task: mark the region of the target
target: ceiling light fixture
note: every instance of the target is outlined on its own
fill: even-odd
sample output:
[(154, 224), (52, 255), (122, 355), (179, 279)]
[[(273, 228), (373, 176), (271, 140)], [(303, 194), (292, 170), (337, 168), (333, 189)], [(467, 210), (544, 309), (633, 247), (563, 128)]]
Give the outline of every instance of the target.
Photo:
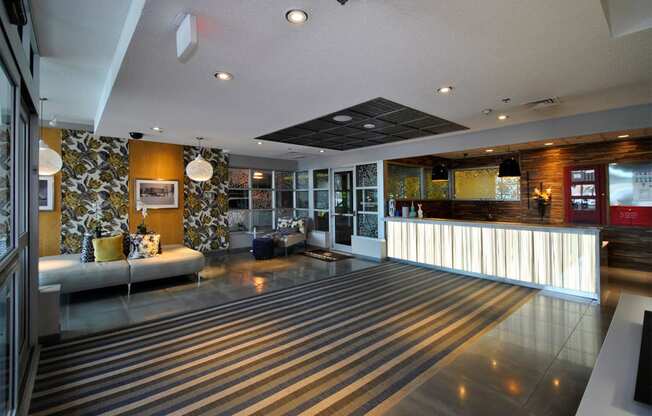
[(486, 153), (490, 153), (494, 152), (494, 149), (486, 149), (485, 151)]
[(548, 142), (543, 144), (545, 145), (543, 146), (550, 146), (554, 145), (554, 142)]
[(482, 112), (484, 115), (488, 115), (492, 113), (493, 111), (493, 109), (489, 108), (482, 110)]
[(499, 168), (498, 177), (502, 178), (505, 177), (521, 177), (520, 165), (518, 160), (513, 156), (511, 156), (505, 159), (500, 163)]
[(375, 124), (369, 123), (367, 123), (362, 126), (366, 129), (372, 129), (376, 127)]
[(202, 145), (201, 145), (203, 138), (197, 137), (199, 147), (196, 158), (187, 165), (186, 169), (186, 173), (189, 178), (194, 181), (199, 182), (203, 182), (207, 181), (211, 179), (213, 175), (213, 168), (210, 162), (206, 161), (202, 156)]
[[(62, 166), (62, 159), (59, 154), (48, 146), (42, 138), (39, 141), (39, 162), (38, 169), (39, 175), (48, 176), (52, 176), (61, 170)], [(40, 98), (41, 133), (43, 138), (44, 103), (48, 98)]]
[(451, 86), (445, 86), (441, 87), (436, 89), (438, 90), (436, 90), (438, 94), (442, 94), (445, 95), (451, 93), (454, 88)]
[(509, 117), (509, 116), (505, 114), (502, 114), (498, 116), (498, 120), (503, 121), (508, 119)]
[(308, 20), (308, 16), (306, 12), (302, 10), (298, 9), (292, 9), (287, 12), (285, 16), (287, 21), (292, 24), (297, 25), (303, 24), (304, 23)]
[(214, 77), (222, 81), (229, 81), (233, 79), (233, 75), (231, 73), (222, 71), (219, 71), (214, 73)]
[(503, 103), (507, 104), (511, 102), (511, 98), (507, 97), (505, 98), (503, 98), (502, 101)]
[(258, 180), (262, 180), (264, 176), (262, 172), (260, 171), (254, 171), (253, 175), (253, 179)]
[(352, 117), (348, 115), (342, 114), (341, 114), (333, 117), (333, 120), (339, 122), (348, 122), (352, 120)]
[(449, 178), (449, 173), (447, 168), (444, 164), (440, 164), (440, 165), (433, 167), (431, 173), (431, 180), (432, 182), (443, 181), (447, 181)]
[(262, 141), (258, 141), (257, 144), (257, 145), (261, 145), (264, 143)]
[(322, 149), (318, 151), (321, 153), (324, 153), (325, 151), (326, 150)]
[(162, 133), (163, 131), (164, 130), (160, 127), (158, 126), (154, 126), (150, 129), (158, 133)]
[(52, 119), (48, 122), (49, 126), (54, 127), (56, 127), (58, 123), (57, 119), (56, 118), (56, 117)]
[(619, 138), (628, 138), (631, 136), (628, 134), (622, 134), (617, 136)]

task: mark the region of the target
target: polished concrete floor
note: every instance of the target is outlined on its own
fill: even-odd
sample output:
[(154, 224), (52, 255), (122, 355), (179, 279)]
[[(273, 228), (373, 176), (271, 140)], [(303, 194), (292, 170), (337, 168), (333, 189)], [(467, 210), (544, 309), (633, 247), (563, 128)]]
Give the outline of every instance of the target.
[(112, 288), (76, 293), (62, 297), (61, 310), (61, 340), (69, 338), (119, 327), (212, 306), (247, 297), (365, 268), (379, 264), (374, 262), (355, 258), (346, 259), (333, 262), (327, 262), (298, 254), (266, 260), (256, 261), (248, 252), (207, 258), (207, 267), (201, 272), (202, 278), (199, 286), (194, 276), (183, 276), (176, 278), (132, 284), (132, 293), (128, 297), (126, 285)]
[[(387, 412), (392, 415), (573, 415), (577, 409), (621, 292), (628, 291), (651, 295), (650, 285), (640, 281), (648, 276), (632, 270), (605, 268), (612, 282), (604, 293), (602, 305), (577, 298), (564, 298), (541, 291), (505, 320), (478, 338), (467, 343), (457, 354), (421, 385), (411, 392)], [(197, 309), (371, 266), (377, 263), (354, 258), (331, 263), (298, 255), (263, 261), (255, 261), (248, 252), (209, 259), (200, 286), (189, 276), (132, 286), (132, 296), (126, 297), (126, 287), (71, 295), (62, 306), (63, 339)]]

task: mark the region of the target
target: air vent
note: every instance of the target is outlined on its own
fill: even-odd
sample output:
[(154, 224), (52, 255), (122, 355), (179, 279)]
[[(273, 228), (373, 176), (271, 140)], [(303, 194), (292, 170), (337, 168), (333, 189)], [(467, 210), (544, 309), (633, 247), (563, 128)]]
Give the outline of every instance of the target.
[(536, 100), (530, 102), (524, 103), (524, 106), (531, 108), (529, 109), (537, 110), (551, 107), (559, 105), (561, 103), (558, 97), (550, 97)]
[(295, 151), (289, 151), (285, 156), (289, 159), (296, 160), (303, 159), (306, 157), (305, 154)]

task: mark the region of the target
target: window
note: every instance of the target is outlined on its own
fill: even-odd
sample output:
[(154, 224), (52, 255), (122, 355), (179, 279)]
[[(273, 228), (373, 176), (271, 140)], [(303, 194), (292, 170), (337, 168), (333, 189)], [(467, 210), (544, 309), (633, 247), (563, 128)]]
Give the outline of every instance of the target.
[(12, 214), (14, 210), (13, 203), (13, 160), (12, 153), (14, 150), (11, 144), (13, 143), (12, 128), (12, 121), (14, 117), (14, 88), (4, 71), (0, 70), (0, 258), (3, 258), (13, 247), (13, 221)]
[(293, 217), (294, 199), (294, 172), (279, 172), (281, 171), (275, 173), (276, 183), (275, 181), (276, 191), (276, 203), (277, 215), (280, 217)]
[(296, 173), (296, 182), (295, 201), (295, 217), (309, 217), (309, 171), (301, 171)]
[(227, 216), (230, 231), (246, 231), (250, 229), (250, 213), (249, 208), (250, 186), (250, 169), (229, 168), (229, 175), (228, 206), (229, 208)]
[(510, 177), (502, 178), (498, 177), (498, 167), (485, 167), (483, 168), (476, 168), (455, 170), (453, 174), (454, 178), (454, 198), (460, 200), (484, 200), (507, 201), (520, 201), (520, 177)]
[(329, 231), (329, 169), (313, 170), (313, 187), (314, 209), (314, 222), (316, 230), (327, 232)]
[(356, 166), (356, 189), (357, 233), (358, 236), (374, 238), (378, 238), (378, 201), (377, 178), (377, 164), (374, 163)]

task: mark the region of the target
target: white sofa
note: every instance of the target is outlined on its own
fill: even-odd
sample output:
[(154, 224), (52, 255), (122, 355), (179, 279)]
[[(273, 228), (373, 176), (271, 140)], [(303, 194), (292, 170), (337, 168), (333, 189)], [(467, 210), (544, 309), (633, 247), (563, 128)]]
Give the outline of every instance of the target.
[(132, 283), (190, 274), (195, 274), (199, 280), (199, 273), (205, 266), (205, 256), (200, 252), (181, 245), (163, 245), (161, 254), (155, 257), (143, 259), (131, 259), (106, 262), (100, 262), (80, 263), (80, 254), (74, 254), (42, 257), (39, 261), (39, 286), (57, 284), (61, 285), (61, 293), (69, 293), (126, 284), (130, 293)]

